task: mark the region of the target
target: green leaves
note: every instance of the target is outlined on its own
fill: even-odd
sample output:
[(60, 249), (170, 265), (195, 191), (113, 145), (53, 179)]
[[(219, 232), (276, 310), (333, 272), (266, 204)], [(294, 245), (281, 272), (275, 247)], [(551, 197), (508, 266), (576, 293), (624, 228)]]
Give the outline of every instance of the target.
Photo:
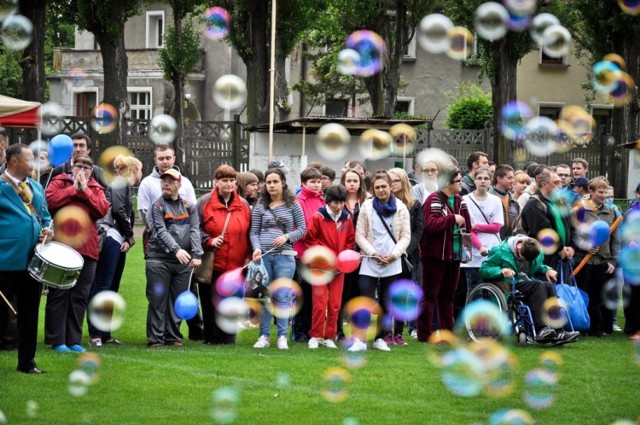
[(486, 122), (492, 122), (493, 118), (493, 110), (491, 100), (491, 94), (483, 92), (481, 88), (474, 84), (468, 83), (457, 86), (457, 94), (447, 93), (445, 94), (453, 101), (449, 107), (446, 122), (447, 127), (451, 129), (482, 129)]
[(172, 81), (173, 77), (180, 76), (184, 77), (193, 69), (200, 59), (202, 54), (200, 46), (200, 32), (196, 28), (190, 19), (186, 24), (182, 26), (182, 31), (179, 37), (175, 27), (170, 27), (166, 32), (163, 41), (163, 47), (159, 52), (159, 57), (158, 61), (166, 80)]

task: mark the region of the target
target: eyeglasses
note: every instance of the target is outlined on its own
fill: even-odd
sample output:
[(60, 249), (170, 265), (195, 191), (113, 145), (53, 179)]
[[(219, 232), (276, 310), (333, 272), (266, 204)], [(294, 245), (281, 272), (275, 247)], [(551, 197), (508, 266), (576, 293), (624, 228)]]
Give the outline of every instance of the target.
[(91, 170), (92, 168), (92, 166), (79, 164), (74, 164), (73, 167), (79, 169), (87, 170)]
[(74, 148), (86, 148), (88, 145), (84, 143), (75, 143), (73, 144)]
[(399, 183), (402, 181), (399, 179), (392, 179), (391, 182), (392, 184)]
[(426, 174), (431, 174), (439, 172), (437, 168), (432, 168), (430, 169), (422, 169), (422, 172)]

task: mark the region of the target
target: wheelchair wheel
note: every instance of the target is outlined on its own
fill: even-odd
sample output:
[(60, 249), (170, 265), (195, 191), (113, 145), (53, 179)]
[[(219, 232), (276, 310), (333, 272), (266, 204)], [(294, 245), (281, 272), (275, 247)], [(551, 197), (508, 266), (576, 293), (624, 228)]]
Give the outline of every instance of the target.
[[(496, 285), (489, 283), (482, 283), (474, 288), (469, 295), (467, 299), (467, 305), (475, 301), (482, 300), (495, 304), (503, 313), (508, 314), (509, 307), (505, 296), (501, 289)], [(465, 326), (470, 338), (474, 341), (478, 342), (484, 339), (499, 339), (501, 336), (501, 330), (495, 327), (493, 323), (481, 320), (473, 323), (467, 318), (465, 318)]]
[(527, 336), (526, 332), (522, 331), (523, 332), (518, 333), (518, 345), (521, 346), (526, 346), (527, 344)]

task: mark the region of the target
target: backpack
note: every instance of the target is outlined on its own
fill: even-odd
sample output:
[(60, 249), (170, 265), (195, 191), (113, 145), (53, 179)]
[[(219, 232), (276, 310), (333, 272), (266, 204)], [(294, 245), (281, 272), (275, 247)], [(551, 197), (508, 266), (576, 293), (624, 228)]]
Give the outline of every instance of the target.
[[(525, 221), (523, 216), (523, 212), (525, 208), (522, 208), (513, 225), (513, 235), (528, 235), (528, 229), (527, 231), (528, 226)], [(530, 198), (536, 199), (542, 207), (543, 210), (546, 216), (547, 213), (547, 205), (540, 199), (538, 195), (534, 194)]]

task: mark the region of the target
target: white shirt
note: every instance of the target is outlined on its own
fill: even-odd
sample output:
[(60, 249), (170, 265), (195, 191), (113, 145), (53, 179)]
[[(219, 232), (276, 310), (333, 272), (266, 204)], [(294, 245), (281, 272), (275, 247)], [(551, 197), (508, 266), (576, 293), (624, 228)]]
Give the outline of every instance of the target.
[[(379, 265), (376, 258), (365, 257), (361, 263), (360, 274), (375, 277), (385, 277), (394, 276), (402, 273), (402, 266), (400, 257), (387, 265)], [(389, 255), (396, 244), (392, 239), (382, 222), (379, 215), (374, 213), (372, 217), (373, 246), (378, 254), (383, 255)], [(391, 216), (386, 221), (390, 229), (393, 221)]]
[[(462, 196), (463, 201), (467, 205), (472, 224), (486, 224), (497, 223), (502, 227), (504, 224), (504, 214), (501, 200), (498, 196), (488, 193), (486, 199), (482, 201), (478, 200), (472, 193)], [(484, 246), (490, 249), (496, 246), (500, 243), (500, 231), (493, 233), (478, 232), (476, 233), (482, 244)], [(479, 268), (486, 257), (481, 256), (480, 251), (474, 246), (472, 252), (472, 262), (461, 264), (461, 267), (470, 268)]]
[[(162, 196), (162, 191), (160, 175), (157, 171), (157, 167), (154, 167), (154, 171), (148, 176), (141, 181), (138, 191), (137, 200), (137, 207), (138, 211), (148, 211), (154, 201)], [(187, 200), (194, 205), (196, 204), (196, 198), (194, 189), (189, 179), (182, 175), (181, 182), (181, 186), (178, 192), (181, 198)], [(140, 213), (140, 217), (145, 221), (145, 215)]]

